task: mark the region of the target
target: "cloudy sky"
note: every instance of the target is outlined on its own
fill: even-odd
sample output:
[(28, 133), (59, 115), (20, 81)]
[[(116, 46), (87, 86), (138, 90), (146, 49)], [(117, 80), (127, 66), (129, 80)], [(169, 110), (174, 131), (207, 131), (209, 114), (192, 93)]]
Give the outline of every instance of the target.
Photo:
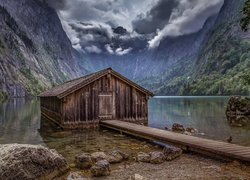
[[(74, 48), (85, 53), (106, 53), (114, 55), (125, 55), (132, 51), (134, 47), (127, 42), (137, 38), (145, 40), (145, 47), (152, 49), (157, 48), (162, 40), (169, 36), (179, 36), (196, 32), (201, 29), (206, 20), (211, 16), (218, 13), (224, 2), (224, 0), (57, 0), (49, 1), (48, 2), (52, 7), (56, 9), (58, 13), (64, 28), (71, 41)], [(124, 27), (127, 31), (127, 33), (114, 33), (113, 29), (119, 26)]]

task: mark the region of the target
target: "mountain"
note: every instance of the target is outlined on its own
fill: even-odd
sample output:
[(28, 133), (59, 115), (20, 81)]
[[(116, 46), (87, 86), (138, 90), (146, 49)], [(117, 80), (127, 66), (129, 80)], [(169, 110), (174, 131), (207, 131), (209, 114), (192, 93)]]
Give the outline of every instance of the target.
[(154, 77), (144, 79), (141, 83), (152, 90), (157, 94), (164, 95), (228, 95), (237, 94), (248, 95), (250, 92), (250, 88), (244, 77), (250, 76), (250, 32), (242, 32), (239, 26), (241, 15), (241, 11), (245, 0), (226, 0), (211, 29), (204, 34), (204, 38), (200, 44), (196, 54), (198, 56), (193, 56), (190, 60), (186, 58), (181, 62), (176, 64), (172, 69), (167, 70), (163, 73)]
[(41, 0), (7, 0), (0, 0), (0, 97), (6, 96), (15, 97), (30, 95), (36, 95), (40, 92), (54, 85), (62, 82), (68, 79), (71, 79), (87, 72), (85, 68), (81, 65), (79, 58), (79, 53), (73, 49), (71, 43), (63, 29), (59, 18), (55, 10), (49, 7), (47, 3)]
[[(24, 96), (30, 94), (35, 95), (40, 92), (64, 81), (76, 77), (108, 67), (112, 67), (117, 71), (159, 95), (214, 95), (249, 94), (250, 88), (245, 77), (250, 77), (250, 33), (241, 31), (239, 25), (244, 0), (226, 0), (219, 13), (207, 19), (201, 30), (195, 33), (174, 37), (167, 37), (160, 44), (158, 48), (148, 49), (148, 41), (156, 34), (139, 34), (135, 32), (130, 32), (121, 26), (111, 29), (104, 26), (83, 22), (79, 22), (75, 24), (69, 24), (78, 34), (82, 44), (77, 47), (85, 47), (80, 51), (76, 51), (64, 31), (56, 11), (43, 0), (0, 0), (0, 98), (6, 95), (11, 96)], [(91, 37), (91, 42), (86, 41)]]
[(152, 38), (151, 35), (134, 35), (130, 34), (127, 30), (122, 27), (115, 28), (114, 31), (115, 35), (109, 40), (105, 41), (102, 46), (106, 44), (111, 44), (114, 51), (120, 48), (123, 49), (131, 49), (130, 52), (121, 56), (114, 53), (109, 54), (107, 53), (96, 53), (84, 54), (83, 57), (87, 61), (91, 71), (99, 70), (107, 67), (111, 67), (129, 78), (134, 80), (147, 86), (149, 89), (154, 90), (154, 87), (149, 87), (145, 82), (144, 84), (145, 79), (154, 79), (154, 76), (158, 76), (173, 68), (177, 65), (184, 64), (193, 64), (192, 60), (198, 55), (198, 51), (208, 32), (213, 26), (213, 25), (217, 16), (213, 16), (207, 20), (207, 21), (204, 25), (203, 29), (196, 33), (181, 36), (177, 37), (168, 37), (163, 40), (158, 48), (150, 50), (148, 48), (148, 40)]

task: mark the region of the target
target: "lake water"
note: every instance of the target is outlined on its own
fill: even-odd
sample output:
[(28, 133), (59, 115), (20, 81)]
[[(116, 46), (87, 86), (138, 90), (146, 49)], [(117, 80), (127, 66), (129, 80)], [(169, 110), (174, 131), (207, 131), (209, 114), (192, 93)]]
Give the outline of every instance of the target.
[[(55, 149), (67, 157), (69, 161), (73, 161), (73, 156), (81, 151), (92, 152), (99, 150), (107, 151), (117, 147), (125, 151), (131, 151), (131, 153), (135, 153), (143, 148), (147, 151), (152, 150), (153, 146), (147, 145), (140, 140), (118, 135), (116, 133), (102, 129), (100, 130), (78, 132), (56, 133), (50, 134), (38, 131), (40, 128), (40, 107), (38, 99), (11, 99), (11, 100), (0, 105), (0, 144), (9, 143), (19, 143), (42, 144)], [(229, 97), (156, 97), (149, 100), (149, 126), (164, 129), (165, 126), (171, 127), (172, 124), (176, 122), (182, 124), (187, 127), (193, 127), (204, 133), (204, 137), (212, 139), (225, 140), (232, 135), (234, 143), (244, 145), (250, 146), (250, 131), (249, 127), (231, 127), (228, 123), (225, 117), (225, 107)]]
[(229, 97), (207, 96), (209, 97), (160, 97), (152, 98), (149, 103), (149, 126), (163, 129), (166, 127), (171, 127), (173, 123), (179, 123), (187, 127), (192, 127), (198, 129), (199, 132), (205, 134), (199, 136), (211, 139), (220, 140), (226, 141), (231, 135), (233, 139), (233, 143), (243, 145), (250, 146), (250, 127), (232, 127), (227, 121), (225, 114), (226, 107)]

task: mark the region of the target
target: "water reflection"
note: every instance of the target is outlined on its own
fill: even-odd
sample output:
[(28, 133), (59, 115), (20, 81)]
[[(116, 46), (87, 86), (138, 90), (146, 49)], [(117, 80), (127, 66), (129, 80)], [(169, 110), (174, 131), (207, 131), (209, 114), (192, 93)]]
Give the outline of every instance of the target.
[[(136, 150), (136, 144), (140, 145), (141, 142), (128, 137), (115, 137), (113, 133), (104, 131), (92, 131), (60, 133), (56, 132), (52, 134), (41, 131), (39, 133), (40, 125), (40, 105), (38, 99), (13, 99), (8, 102), (0, 104), (0, 144), (9, 143), (19, 143), (40, 144), (47, 145), (48, 147), (56, 149), (66, 155), (71, 147), (77, 151), (81, 150), (88, 151), (93, 151), (97, 149), (102, 149), (107, 150), (113, 147), (118, 147), (125, 148), (126, 146), (130, 148), (129, 144), (134, 144)], [(168, 97), (164, 98), (152, 98), (149, 102), (149, 126), (153, 127), (162, 128), (166, 126), (171, 126), (175, 121), (186, 126), (190, 126), (196, 128), (201, 132), (205, 132), (205, 137), (215, 139), (226, 140), (231, 134), (234, 143), (250, 146), (250, 129), (245, 127), (246, 128), (231, 127), (227, 122), (225, 115), (225, 108), (228, 98), (226, 97)]]
[(43, 140), (37, 130), (39, 129), (40, 125), (40, 113), (39, 102), (36, 98), (31, 99), (19, 98), (15, 98), (17, 99), (12, 99), (7, 102), (0, 104), (0, 143), (21, 143), (38, 144), (42, 144)]
[(82, 152), (93, 152), (100, 151), (109, 152), (113, 149), (119, 149), (130, 154), (130, 155), (134, 156), (140, 151), (149, 152), (157, 149), (152, 145), (148, 144), (144, 141), (115, 133), (106, 129), (75, 131), (68, 131), (64, 132), (60, 131), (51, 131), (52, 125), (43, 120), (40, 126), (40, 102), (36, 99), (13, 99), (8, 102), (0, 104), (0, 144), (11, 143), (41, 144), (56, 150), (65, 157), (68, 163), (73, 163), (76, 155)]
[(228, 123), (226, 119), (225, 112), (228, 97), (163, 97), (161, 98), (154, 98), (150, 100), (149, 107), (149, 126), (158, 128), (171, 127), (172, 124), (176, 122), (182, 124), (187, 127), (192, 127), (196, 128), (201, 132), (205, 133), (205, 137), (213, 139), (226, 140), (231, 134), (234, 143), (245, 145), (250, 145), (250, 131), (249, 127), (239, 128), (235, 127), (231, 127)]

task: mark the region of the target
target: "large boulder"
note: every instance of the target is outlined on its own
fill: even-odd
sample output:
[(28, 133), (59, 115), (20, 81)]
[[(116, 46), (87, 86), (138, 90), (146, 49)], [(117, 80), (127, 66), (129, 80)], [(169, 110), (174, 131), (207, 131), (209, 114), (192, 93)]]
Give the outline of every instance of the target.
[(110, 169), (110, 165), (108, 161), (106, 160), (99, 160), (101, 161), (97, 161), (94, 166), (92, 166), (90, 170), (91, 170), (92, 175), (96, 177), (102, 176), (106, 176), (110, 175), (111, 170)]
[(164, 162), (165, 161), (165, 157), (164, 153), (157, 151), (153, 151), (155, 152), (151, 152), (150, 155), (150, 163), (155, 164), (159, 164)]
[(0, 179), (8, 180), (23, 179), (52, 179), (64, 173), (68, 170), (68, 166), (66, 160), (59, 154), (55, 150), (51, 150), (47, 148), (40, 145), (36, 145), (14, 144), (7, 144), (5, 145), (0, 145)]
[(75, 159), (76, 167), (80, 169), (87, 169), (91, 167), (93, 163), (93, 161), (91, 155), (88, 153), (83, 153), (75, 157)]
[(165, 159), (168, 161), (170, 161), (177, 158), (178, 157), (182, 154), (182, 149), (171, 146), (165, 146), (163, 150), (164, 156), (165, 154)]
[(236, 126), (243, 126), (249, 124), (250, 124), (250, 99), (246, 97), (236, 96), (232, 96), (229, 100), (227, 105), (226, 114), (228, 120), (231, 125)]

